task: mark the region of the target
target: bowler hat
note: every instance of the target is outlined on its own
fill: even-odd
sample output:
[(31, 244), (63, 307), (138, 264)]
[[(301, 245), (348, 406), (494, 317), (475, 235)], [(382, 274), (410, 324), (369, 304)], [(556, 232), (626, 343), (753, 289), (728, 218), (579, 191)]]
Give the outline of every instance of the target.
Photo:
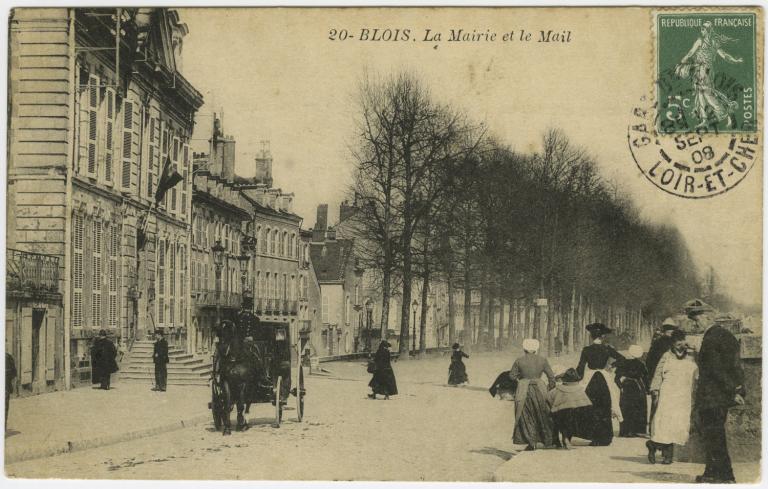
[(99, 332), (99, 336), (106, 337), (107, 335), (107, 334), (106, 330), (102, 329)]
[(460, 348), (460, 344), (459, 343), (455, 343), (452, 345), (452, 349), (458, 349)]

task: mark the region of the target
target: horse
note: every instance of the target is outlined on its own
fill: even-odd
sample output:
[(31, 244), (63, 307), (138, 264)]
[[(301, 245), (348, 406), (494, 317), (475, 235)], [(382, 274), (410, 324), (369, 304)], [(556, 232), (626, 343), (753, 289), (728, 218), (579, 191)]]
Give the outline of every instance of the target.
[(218, 329), (219, 342), (217, 346), (214, 370), (219, 376), (223, 396), (225, 401), (223, 413), (223, 435), (231, 435), (230, 413), (234, 404), (237, 408), (237, 423), (236, 427), (237, 431), (247, 430), (249, 427), (244, 415), (251, 403), (249, 394), (250, 384), (257, 374), (257, 367), (245, 344), (245, 332), (232, 321), (223, 320)]

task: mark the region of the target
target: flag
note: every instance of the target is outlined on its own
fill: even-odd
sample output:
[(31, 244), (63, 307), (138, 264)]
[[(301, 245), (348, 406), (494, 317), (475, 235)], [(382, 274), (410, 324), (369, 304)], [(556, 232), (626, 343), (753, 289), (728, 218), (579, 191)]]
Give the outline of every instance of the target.
[(155, 196), (155, 203), (159, 204), (167, 192), (169, 190), (182, 180), (183, 178), (176, 169), (175, 165), (172, 164), (169, 155), (165, 161), (160, 179), (157, 188)]
[(146, 213), (140, 217), (137, 223), (137, 248), (139, 251), (143, 250), (146, 244), (147, 240), (147, 229), (149, 220), (149, 216), (152, 210), (152, 206)]

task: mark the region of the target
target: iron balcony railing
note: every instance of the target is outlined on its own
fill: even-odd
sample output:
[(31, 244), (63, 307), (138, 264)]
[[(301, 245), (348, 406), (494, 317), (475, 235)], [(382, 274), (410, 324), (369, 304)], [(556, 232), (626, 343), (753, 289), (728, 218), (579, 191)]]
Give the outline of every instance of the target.
[(55, 256), (28, 252), (12, 249), (7, 249), (7, 280), (6, 285), (8, 290), (15, 291), (23, 291), (55, 293), (59, 292), (59, 258)]
[(195, 300), (196, 305), (200, 307), (212, 307), (216, 306), (236, 308), (240, 308), (242, 304), (242, 294), (226, 291), (204, 290), (206, 289), (196, 291), (197, 296)]

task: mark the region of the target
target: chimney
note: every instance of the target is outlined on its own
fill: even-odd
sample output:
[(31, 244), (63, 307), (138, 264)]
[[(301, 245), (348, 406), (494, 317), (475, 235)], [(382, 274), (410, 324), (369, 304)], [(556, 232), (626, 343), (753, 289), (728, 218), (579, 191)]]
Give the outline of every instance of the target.
[(340, 204), (340, 209), (339, 218), (339, 222), (343, 222), (353, 216), (356, 210), (355, 206), (354, 204), (350, 205), (346, 200)]
[(332, 241), (336, 239), (336, 231), (333, 227), (329, 227), (326, 233), (327, 240)]
[(234, 181), (235, 155), (235, 146), (236, 142), (231, 135), (221, 139), (222, 152), (222, 168), (221, 177), (230, 182)]
[(325, 235), (327, 227), (328, 204), (320, 204), (317, 208), (317, 216), (316, 223), (313, 230), (312, 242), (321, 242), (325, 240)]
[(255, 158), (255, 180), (265, 184), (270, 187), (273, 185), (272, 177), (272, 156), (269, 147), (269, 141), (265, 140), (261, 140), (261, 149)]

